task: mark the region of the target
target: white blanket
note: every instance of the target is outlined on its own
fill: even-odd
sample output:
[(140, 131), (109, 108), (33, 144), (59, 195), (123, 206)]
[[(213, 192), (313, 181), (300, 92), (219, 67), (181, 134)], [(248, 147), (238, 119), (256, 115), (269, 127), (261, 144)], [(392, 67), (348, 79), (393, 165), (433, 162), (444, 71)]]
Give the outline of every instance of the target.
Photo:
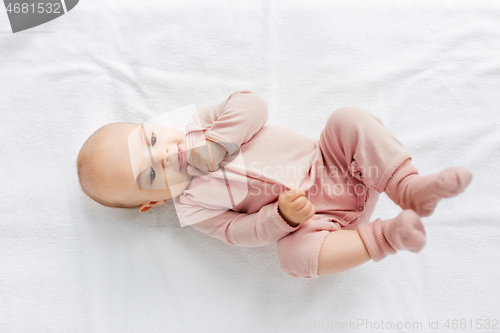
[[(137, 1), (83, 0), (69, 13), (41, 26), (12, 35), (5, 10), (0, 9), (1, 214), (0, 231), (0, 332), (309, 332), (314, 331), (377, 332), (495, 332), (500, 329), (500, 223), (499, 219), (500, 111), (500, 4), (497, 0), (455, 1), (230, 1)], [(76, 173), (76, 155), (87, 137), (104, 124), (120, 121), (140, 123), (166, 111), (190, 104), (201, 106), (219, 103), (239, 88), (255, 91), (268, 101), (271, 123), (291, 127), (317, 138), (329, 114), (341, 106), (360, 105), (375, 114), (413, 154), (413, 162), (423, 174), (438, 172), (446, 166), (463, 165), (475, 174), (470, 187), (459, 197), (442, 201), (433, 215), (424, 219), (429, 242), (420, 254), (405, 252), (332, 276), (309, 280), (292, 278), (280, 272), (274, 244), (260, 248), (236, 248), (177, 223), (172, 202), (142, 215), (133, 209), (113, 209), (100, 206), (81, 192)], [(383, 194), (371, 219), (395, 217), (400, 210)]]

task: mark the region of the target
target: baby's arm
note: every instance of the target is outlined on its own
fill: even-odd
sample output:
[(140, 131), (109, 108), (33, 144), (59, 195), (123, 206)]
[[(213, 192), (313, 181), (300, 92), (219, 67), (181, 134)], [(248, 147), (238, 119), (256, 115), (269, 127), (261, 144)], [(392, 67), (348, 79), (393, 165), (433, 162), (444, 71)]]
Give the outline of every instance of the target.
[(220, 239), (229, 244), (250, 247), (255, 247), (267, 245), (275, 242), (290, 233), (298, 229), (298, 227), (292, 227), (284, 220), (278, 212), (278, 201), (262, 207), (258, 212), (251, 214), (243, 213), (239, 213), (232, 211), (220, 211), (220, 214), (214, 217), (207, 218), (207, 209), (202, 207), (185, 196), (180, 196), (174, 199), (177, 212), (181, 220), (185, 223), (189, 224), (194, 228), (207, 234)]
[(219, 143), (225, 147), (230, 156), (243, 144), (247, 142), (264, 126), (268, 119), (268, 110), (266, 101), (259, 95), (246, 89), (245, 91), (236, 91), (220, 104), (199, 108), (198, 111), (199, 122), (194, 118), (186, 127), (187, 132), (201, 129), (206, 130), (204, 134), (208, 140)]

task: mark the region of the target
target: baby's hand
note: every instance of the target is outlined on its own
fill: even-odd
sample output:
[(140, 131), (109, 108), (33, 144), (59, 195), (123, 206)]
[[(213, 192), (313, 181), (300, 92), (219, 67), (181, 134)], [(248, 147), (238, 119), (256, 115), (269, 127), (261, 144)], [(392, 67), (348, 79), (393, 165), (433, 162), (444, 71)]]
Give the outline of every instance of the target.
[[(204, 173), (212, 172), (218, 170), (220, 162), (224, 159), (227, 151), (223, 146), (217, 143), (206, 140), (207, 145), (192, 148), (189, 154), (187, 162), (195, 167)], [(211, 152), (213, 164), (213, 170), (212, 165), (210, 158), (210, 152)]]
[(313, 204), (307, 199), (304, 190), (294, 189), (293, 190), (285, 191), (280, 194), (278, 201), (278, 209), (280, 214), (287, 223), (293, 227), (294, 227), (301, 223), (306, 221), (310, 218), (315, 214), (315, 208)]

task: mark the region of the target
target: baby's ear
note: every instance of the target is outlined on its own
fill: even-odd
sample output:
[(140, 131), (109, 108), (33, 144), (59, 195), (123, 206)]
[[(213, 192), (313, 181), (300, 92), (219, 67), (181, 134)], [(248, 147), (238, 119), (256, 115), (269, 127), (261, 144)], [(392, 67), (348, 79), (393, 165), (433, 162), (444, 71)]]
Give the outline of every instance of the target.
[(164, 201), (152, 201), (148, 203), (141, 204), (138, 208), (138, 211), (141, 212), (145, 212), (149, 210), (154, 207), (162, 205), (166, 203), (166, 200), (162, 200)]
[(138, 211), (141, 212), (145, 212), (152, 208), (154, 206), (151, 206), (147, 204), (142, 204), (138, 207)]

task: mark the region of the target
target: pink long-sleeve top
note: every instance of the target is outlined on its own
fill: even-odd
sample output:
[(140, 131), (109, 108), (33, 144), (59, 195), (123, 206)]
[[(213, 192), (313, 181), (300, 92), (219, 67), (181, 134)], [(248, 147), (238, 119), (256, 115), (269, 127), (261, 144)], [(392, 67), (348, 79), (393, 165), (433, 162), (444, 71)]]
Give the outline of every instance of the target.
[[(226, 158), (238, 153), (238, 146), (243, 160), (240, 164), (232, 163), (219, 170), (205, 175), (193, 166), (188, 165), (188, 173), (195, 176), (186, 190), (173, 201), (180, 220), (196, 229), (233, 245), (253, 247), (266, 245), (277, 241), (300, 227), (292, 227), (279, 215), (277, 202), (279, 194), (288, 188), (300, 188), (307, 191), (316, 177), (314, 164), (322, 163), (322, 157), (317, 141), (298, 132), (281, 126), (264, 126), (268, 119), (267, 104), (263, 98), (250, 91), (236, 91), (220, 104), (198, 108), (197, 115), (186, 127), (186, 149), (190, 149), (200, 140), (206, 139), (222, 144), (227, 150)], [(229, 179), (233, 201), (229, 201), (228, 186), (224, 178)], [(331, 217), (320, 216), (331, 221)]]

